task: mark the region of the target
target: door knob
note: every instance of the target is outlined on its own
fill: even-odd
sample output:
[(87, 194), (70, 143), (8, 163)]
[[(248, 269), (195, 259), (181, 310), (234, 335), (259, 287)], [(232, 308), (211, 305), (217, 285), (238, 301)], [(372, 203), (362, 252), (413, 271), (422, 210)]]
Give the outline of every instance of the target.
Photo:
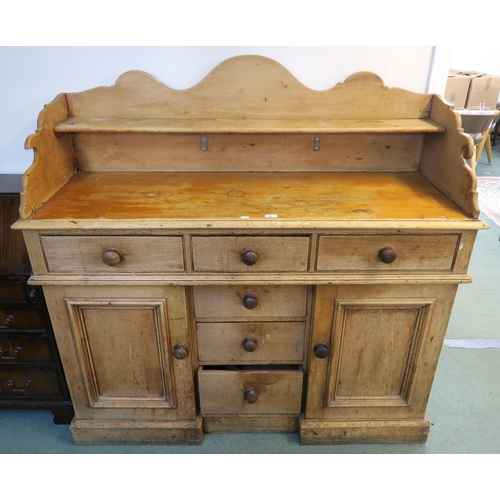
[(186, 358), (189, 352), (187, 348), (182, 344), (176, 344), (174, 348), (173, 355), (175, 358), (181, 360)]
[(329, 356), (329, 352), (330, 352), (328, 345), (324, 342), (318, 342), (314, 347), (313, 349), (316, 356), (316, 357), (321, 358), (325, 358)]

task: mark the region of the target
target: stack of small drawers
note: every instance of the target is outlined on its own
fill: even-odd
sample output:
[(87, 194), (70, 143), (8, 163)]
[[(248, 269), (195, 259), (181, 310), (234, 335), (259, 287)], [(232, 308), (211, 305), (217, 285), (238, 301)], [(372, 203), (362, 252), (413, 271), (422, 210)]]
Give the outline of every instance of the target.
[[(194, 286), (194, 304), (197, 336), (199, 367), (198, 375), (201, 413), (205, 415), (288, 415), (301, 413), (305, 330), (307, 317), (308, 286), (293, 286), (253, 285)], [(299, 272), (307, 271), (309, 263), (309, 236), (290, 237), (218, 236), (196, 237), (192, 238), (194, 272), (217, 273), (257, 273), (285, 270)]]
[(62, 392), (52, 354), (40, 301), (41, 290), (26, 284), (27, 278), (19, 277), (0, 281), (0, 398), (62, 398)]
[(54, 338), (50, 321), (41, 287), (27, 285), (31, 270), (26, 248), (21, 234), (10, 229), (11, 224), (15, 222), (19, 215), (19, 192), (21, 185), (21, 175), (0, 175), (0, 182), (5, 192), (0, 194), (0, 408), (40, 408), (52, 410), (55, 423), (70, 424), (74, 413)]

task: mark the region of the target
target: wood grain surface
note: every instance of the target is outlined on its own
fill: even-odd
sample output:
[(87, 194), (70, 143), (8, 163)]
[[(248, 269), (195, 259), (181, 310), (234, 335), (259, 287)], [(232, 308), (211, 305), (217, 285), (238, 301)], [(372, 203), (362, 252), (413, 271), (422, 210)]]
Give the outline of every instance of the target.
[(305, 173), (199, 173), (195, 175), (188, 173), (100, 173), (77, 174), (62, 189), (31, 216), (30, 220), (93, 219), (157, 219), (208, 220), (228, 219), (241, 221), (242, 217), (263, 220), (370, 220), (433, 219), (437, 221), (469, 219), (462, 211), (419, 173), (318, 173), (313, 175)]

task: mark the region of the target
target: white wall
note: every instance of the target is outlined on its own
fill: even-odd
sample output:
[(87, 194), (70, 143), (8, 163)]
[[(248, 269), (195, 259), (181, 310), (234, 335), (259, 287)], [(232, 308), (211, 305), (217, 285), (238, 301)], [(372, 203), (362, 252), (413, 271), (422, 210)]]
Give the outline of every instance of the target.
[(468, 45), (466, 46), (454, 46), (453, 48), (451, 62), (451, 69), (478, 71), (495, 75), (500, 75), (500, 47), (490, 46), (486, 48), (483, 46)]
[(180, 89), (193, 86), (221, 61), (233, 56), (243, 54), (258, 54), (273, 58), (285, 66), (304, 84), (315, 89), (328, 89), (357, 71), (372, 71), (381, 76), (387, 86), (404, 88), (422, 93), (431, 92), (443, 94), (451, 58), (451, 47), (340, 47), (0, 47), (0, 173), (22, 173), (32, 164), (33, 152), (24, 150), (24, 141), (36, 128), (36, 119), (43, 106), (51, 101), (58, 93), (83, 91), (93, 87), (112, 85), (121, 73), (133, 69), (146, 71), (171, 88)]

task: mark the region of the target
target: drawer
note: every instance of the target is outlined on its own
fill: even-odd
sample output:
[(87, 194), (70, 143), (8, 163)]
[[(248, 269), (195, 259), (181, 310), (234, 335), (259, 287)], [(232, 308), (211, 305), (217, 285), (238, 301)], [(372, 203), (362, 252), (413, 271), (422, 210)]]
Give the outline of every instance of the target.
[(51, 272), (69, 272), (76, 271), (86, 273), (118, 273), (141, 272), (147, 273), (178, 272), (184, 271), (184, 265), (182, 237), (144, 236), (42, 236), (41, 241), (48, 269)]
[(459, 234), (447, 234), (445, 235), (326, 235), (319, 237), (318, 256), (316, 270), (321, 271), (452, 271), (459, 240)]
[(26, 308), (5, 306), (0, 306), (0, 334), (6, 330), (33, 329), (44, 329), (44, 323), (39, 309), (33, 308)]
[(0, 338), (0, 364), (18, 362), (52, 362), (53, 360), (49, 344), (46, 337), (39, 337), (18, 335)]
[(236, 370), (208, 369), (200, 367), (198, 376), (201, 413), (205, 415), (236, 414), (299, 414), (301, 409), (303, 378), (303, 373), (301, 369), (292, 370), (282, 369), (248, 369)]
[(26, 370), (20, 369), (11, 369), (4, 366), (0, 366), (0, 399), (4, 398), (43, 397), (61, 397), (61, 391), (56, 370), (51, 368), (41, 369), (43, 368)]
[(22, 283), (10, 283), (0, 282), (0, 301), (26, 301), (27, 299), (24, 287)]
[(39, 300), (39, 292), (36, 287), (31, 286), (27, 286), (23, 283), (15, 281), (17, 282), (0, 282), (0, 302), (8, 302), (31, 303)]
[(305, 322), (259, 322), (245, 323), (196, 323), (199, 361), (215, 364), (248, 363), (296, 363), (303, 361)]
[(280, 318), (304, 318), (306, 313), (307, 286), (245, 286), (237, 285), (233, 286), (194, 286), (194, 294), (195, 314), (197, 318), (239, 318), (243, 319)]
[(240, 273), (269, 272), (302, 272), (308, 270), (310, 240), (309, 236), (221, 236), (194, 236), (192, 240), (193, 268), (195, 272), (217, 272)]

